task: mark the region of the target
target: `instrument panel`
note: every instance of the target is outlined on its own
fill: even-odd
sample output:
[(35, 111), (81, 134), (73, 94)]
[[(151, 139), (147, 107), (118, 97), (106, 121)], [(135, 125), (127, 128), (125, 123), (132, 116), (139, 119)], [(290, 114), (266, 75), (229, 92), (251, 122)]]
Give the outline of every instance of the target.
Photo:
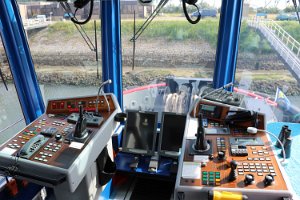
[[(58, 184), (68, 179), (70, 190), (74, 191), (84, 176), (86, 171), (107, 144), (110, 139), (118, 123), (113, 120), (116, 113), (121, 111), (114, 94), (109, 94), (101, 97), (94, 96), (51, 100), (48, 102), (46, 112), (30, 124), (8, 141), (0, 147), (0, 170), (4, 170), (8, 171), (12, 166), (18, 166), (14, 172), (19, 176), (44, 185), (53, 185)], [(80, 109), (82, 109), (82, 124), (79, 123)], [(98, 106), (98, 111), (96, 114), (96, 106)], [(59, 179), (55, 181), (55, 177)]]
[[(247, 132), (247, 127), (254, 127), (265, 130), (265, 122), (264, 115), (260, 113), (249, 113), (241, 108), (231, 106), (206, 100), (201, 100), (195, 109), (198, 113), (202, 113), (203, 119), (202, 119), (205, 138), (208, 142), (210, 150), (200, 150), (195, 152), (191, 147), (195, 146), (197, 140), (194, 136), (200, 123), (194, 123), (199, 119), (194, 116), (194, 113), (190, 113), (188, 121), (189, 126), (186, 130), (183, 146), (184, 151), (181, 159), (175, 189), (175, 199), (191, 199), (195, 198), (200, 199), (226, 199), (226, 195), (232, 196), (228, 199), (235, 199), (234, 195), (240, 195), (239, 198), (243, 200), (245, 196), (249, 199), (282, 199), (283, 197), (290, 198), (291, 194), (280, 165), (273, 151), (273, 147), (268, 135), (264, 132), (258, 132), (255, 134)], [(233, 111), (237, 115), (231, 115)], [(250, 116), (254, 115), (253, 120)], [(204, 107), (205, 111), (201, 112)]]

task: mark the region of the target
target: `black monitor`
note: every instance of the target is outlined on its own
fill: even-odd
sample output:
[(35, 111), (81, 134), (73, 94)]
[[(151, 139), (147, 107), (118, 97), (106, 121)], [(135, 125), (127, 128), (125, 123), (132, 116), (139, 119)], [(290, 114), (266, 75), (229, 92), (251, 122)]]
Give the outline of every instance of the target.
[(182, 146), (183, 137), (185, 129), (186, 119), (186, 115), (184, 114), (179, 114), (167, 112), (162, 113), (161, 128), (159, 138), (159, 145), (158, 149), (159, 155), (169, 157), (177, 158), (180, 154), (180, 150)]
[(123, 134), (122, 143), (122, 151), (136, 154), (149, 155), (154, 155), (156, 139), (157, 131), (157, 112), (147, 112), (132, 110), (127, 110), (127, 119), (125, 127)]

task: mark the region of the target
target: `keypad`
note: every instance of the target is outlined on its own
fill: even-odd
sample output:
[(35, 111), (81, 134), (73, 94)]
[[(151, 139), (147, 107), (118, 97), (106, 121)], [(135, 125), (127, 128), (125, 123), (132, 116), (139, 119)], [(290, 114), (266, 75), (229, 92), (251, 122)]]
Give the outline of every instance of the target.
[(243, 162), (238, 164), (237, 169), (239, 175), (244, 175), (245, 172), (250, 172), (255, 173), (256, 171), (257, 175), (261, 176), (261, 174), (270, 173), (275, 176), (276, 176), (276, 174), (273, 166), (272, 163), (254, 163), (250, 162), (250, 163)]

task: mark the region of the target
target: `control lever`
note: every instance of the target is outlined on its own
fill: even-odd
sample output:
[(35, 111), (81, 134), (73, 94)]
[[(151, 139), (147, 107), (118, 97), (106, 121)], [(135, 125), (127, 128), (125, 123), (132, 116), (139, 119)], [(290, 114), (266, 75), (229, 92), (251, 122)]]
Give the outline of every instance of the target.
[(231, 170), (229, 176), (229, 181), (235, 181), (237, 178), (237, 171), (236, 169), (238, 164), (237, 163), (235, 160), (233, 160), (230, 162), (230, 166)]
[(83, 108), (80, 104), (79, 109), (79, 117), (76, 124), (75, 128), (74, 137), (80, 139), (81, 139), (85, 138), (88, 134), (86, 129), (87, 121), (83, 113)]
[(196, 133), (197, 138), (195, 143), (194, 146), (194, 150), (202, 152), (205, 151), (209, 150), (210, 147), (205, 138), (205, 134), (203, 125), (202, 120), (202, 115), (200, 112), (198, 119), (198, 124), (197, 135)]

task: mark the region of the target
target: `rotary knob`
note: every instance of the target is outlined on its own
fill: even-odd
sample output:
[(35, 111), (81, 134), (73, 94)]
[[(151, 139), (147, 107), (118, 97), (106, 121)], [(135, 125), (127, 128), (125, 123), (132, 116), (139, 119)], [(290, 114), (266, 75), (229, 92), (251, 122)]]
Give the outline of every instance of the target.
[(225, 158), (225, 152), (223, 151), (219, 151), (218, 154), (217, 158), (219, 159), (217, 160), (223, 161)]
[(264, 181), (263, 181), (265, 186), (269, 186), (273, 184), (274, 182), (274, 176), (270, 174), (267, 174), (265, 177)]
[(250, 185), (255, 183), (254, 178), (255, 177), (251, 174), (246, 174), (245, 177), (244, 181), (245, 185)]
[(62, 137), (63, 136), (59, 133), (58, 132), (55, 136), (56, 141), (60, 141)]

